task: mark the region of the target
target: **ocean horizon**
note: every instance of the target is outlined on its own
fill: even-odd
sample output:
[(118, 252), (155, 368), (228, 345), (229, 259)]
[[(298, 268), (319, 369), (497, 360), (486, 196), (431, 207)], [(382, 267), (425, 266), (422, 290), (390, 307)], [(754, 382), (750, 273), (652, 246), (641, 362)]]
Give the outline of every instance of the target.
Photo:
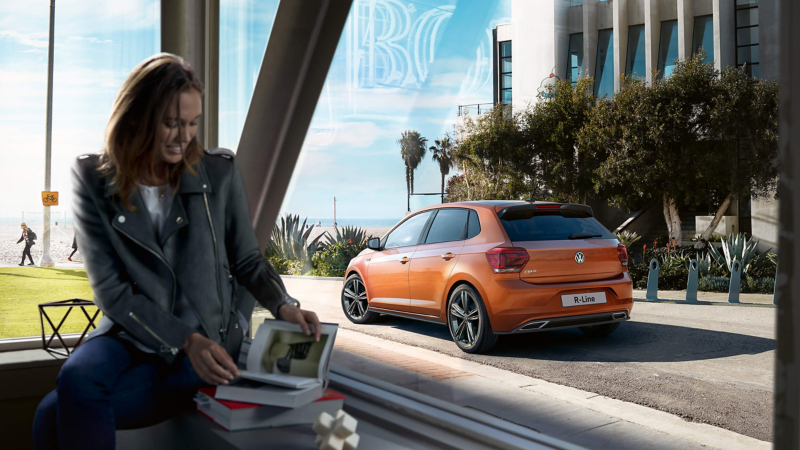
[[(360, 219), (336, 218), (336, 225), (337, 227), (353, 226), (363, 228), (387, 228), (392, 227), (401, 220), (399, 219)], [(324, 227), (334, 227), (334, 218), (301, 218), (301, 222), (306, 219), (306, 225), (318, 225)], [(22, 220), (21, 216), (4, 216), (0, 218), (0, 225), (4, 226), (13, 225), (19, 225)], [(44, 222), (41, 214), (31, 217), (25, 217), (26, 224), (30, 226), (42, 226)], [(64, 223), (64, 214), (57, 216), (51, 216), (51, 224), (55, 225), (55, 222)], [(66, 216), (66, 225), (72, 225), (74, 217)]]

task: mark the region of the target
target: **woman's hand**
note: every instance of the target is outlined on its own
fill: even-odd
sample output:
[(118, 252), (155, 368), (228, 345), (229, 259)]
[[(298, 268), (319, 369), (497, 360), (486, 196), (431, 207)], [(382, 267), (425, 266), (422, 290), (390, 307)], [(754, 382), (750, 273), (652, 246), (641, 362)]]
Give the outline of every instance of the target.
[(189, 358), (194, 369), (202, 380), (213, 385), (224, 384), (228, 384), (228, 381), (240, 375), (237, 367), (230, 356), (224, 348), (212, 340), (205, 337), (198, 333), (193, 333), (184, 345), (183, 349)]
[(311, 331), (310, 326), (313, 326), (316, 341), (319, 342), (321, 335), (321, 327), (320, 322), (316, 314), (311, 311), (301, 309), (293, 305), (285, 305), (280, 308), (278, 313), (281, 319), (292, 323), (299, 324), (302, 330), (306, 336), (311, 336)]

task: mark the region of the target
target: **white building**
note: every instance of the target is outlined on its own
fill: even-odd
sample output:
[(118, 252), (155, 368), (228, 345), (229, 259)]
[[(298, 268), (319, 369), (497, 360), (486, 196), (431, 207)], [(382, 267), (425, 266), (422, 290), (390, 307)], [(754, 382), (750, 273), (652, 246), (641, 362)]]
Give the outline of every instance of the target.
[[(596, 96), (613, 95), (620, 87), (620, 75), (639, 75), (652, 83), (652, 70), (657, 69), (660, 76), (670, 76), (675, 60), (689, 57), (703, 48), (717, 69), (744, 65), (754, 76), (774, 80), (778, 75), (778, 23), (779, 0), (512, 0), (512, 22), (498, 25), (494, 31), (494, 103), (512, 103), (515, 111), (537, 101), (539, 93), (552, 77), (574, 80), (584, 73), (595, 78), (594, 91)], [(777, 246), (777, 201), (751, 201), (745, 199), (732, 206), (727, 222), (733, 222), (733, 230), (747, 232), (760, 239), (764, 249)], [(629, 214), (607, 210), (605, 226), (613, 227), (627, 219)], [(645, 228), (647, 223), (658, 224), (659, 207), (651, 221), (645, 217), (636, 220)], [(682, 217), (689, 232), (694, 231), (694, 220)]]

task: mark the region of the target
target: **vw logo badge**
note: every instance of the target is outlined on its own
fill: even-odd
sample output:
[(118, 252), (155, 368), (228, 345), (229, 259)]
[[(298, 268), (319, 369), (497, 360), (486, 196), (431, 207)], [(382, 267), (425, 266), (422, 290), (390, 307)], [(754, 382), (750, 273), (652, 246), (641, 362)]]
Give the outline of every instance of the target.
[(581, 264), (585, 261), (585, 255), (581, 252), (577, 252), (575, 255), (575, 259), (576, 263)]

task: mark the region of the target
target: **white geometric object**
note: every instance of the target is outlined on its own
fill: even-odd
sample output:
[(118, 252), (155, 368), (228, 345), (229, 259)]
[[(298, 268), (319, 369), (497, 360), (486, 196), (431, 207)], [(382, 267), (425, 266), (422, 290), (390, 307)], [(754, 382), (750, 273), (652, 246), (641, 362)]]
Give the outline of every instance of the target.
[(314, 431), (318, 434), (315, 440), (315, 445), (322, 450), (356, 450), (360, 440), (359, 435), (355, 433), (357, 425), (357, 420), (340, 409), (334, 417), (326, 413), (321, 413), (316, 419), (313, 426)]

